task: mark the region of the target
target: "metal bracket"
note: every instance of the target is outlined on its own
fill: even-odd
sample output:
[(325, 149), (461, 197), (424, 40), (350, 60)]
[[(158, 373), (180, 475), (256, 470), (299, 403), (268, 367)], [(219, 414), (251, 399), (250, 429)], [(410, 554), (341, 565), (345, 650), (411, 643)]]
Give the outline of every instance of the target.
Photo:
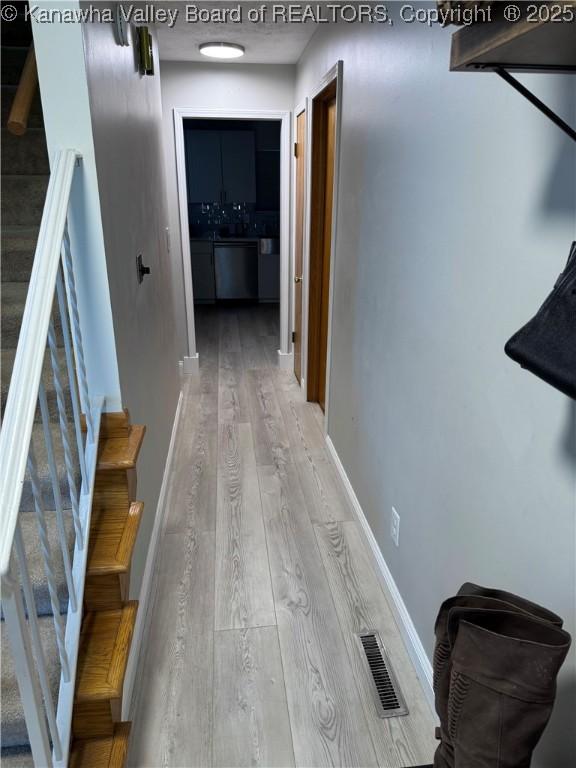
[(497, 67), (493, 70), (504, 80), (516, 90), (545, 115), (574, 141), (576, 141), (576, 131), (539, 99), (527, 88), (514, 77), (505, 69), (501, 67)]

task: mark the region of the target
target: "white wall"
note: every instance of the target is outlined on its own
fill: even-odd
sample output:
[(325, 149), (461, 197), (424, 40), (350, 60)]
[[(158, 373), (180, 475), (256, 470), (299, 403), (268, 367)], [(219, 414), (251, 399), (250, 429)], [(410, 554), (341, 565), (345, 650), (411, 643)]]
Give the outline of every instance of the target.
[[(76, 149), (83, 157), (74, 175), (69, 224), (73, 256), (76, 264), (76, 277), (80, 317), (87, 372), (92, 394), (105, 396), (105, 411), (121, 410), (121, 396), (115, 344), (101, 215), (83, 43), (82, 30), (80, 24), (52, 23), (37, 23), (32, 16), (32, 24), (46, 137), (51, 166), (58, 150)], [(34, 3), (41, 9), (78, 9), (78, 0), (70, 0), (57, 6), (52, 2)]]
[(294, 103), (295, 66), (275, 65), (209, 64), (186, 62), (163, 61), (161, 78), (163, 115), (163, 125), (168, 203), (171, 237), (171, 260), (173, 265), (174, 285), (178, 323), (178, 347), (180, 359), (187, 355), (186, 319), (182, 278), (182, 258), (180, 242), (180, 225), (178, 205), (173, 113), (174, 108), (183, 107), (203, 109), (292, 110)]
[[(397, 23), (392, 27), (342, 24), (319, 27), (299, 64), (295, 102), (300, 102), (338, 59), (344, 60), (341, 163), (335, 281), (329, 432), (430, 658), (433, 646), (433, 623), (440, 602), (467, 579), (516, 591), (564, 615), (569, 631), (575, 632), (575, 525), (576, 413), (574, 403), (505, 358), (503, 344), (536, 311), (562, 269), (576, 233), (576, 146), (496, 75), (449, 73), (449, 30)], [(573, 652), (563, 669), (555, 714), (534, 762), (540, 768), (571, 765), (576, 751), (573, 720), (576, 709), (576, 676)], [(571, 123), (576, 124), (576, 78), (550, 75), (523, 79)], [(390, 540), (389, 523), (392, 504), (401, 516), (399, 549)]]
[[(138, 596), (155, 515), (179, 392), (178, 354), (172, 267), (168, 251), (165, 229), (168, 223), (164, 177), (160, 83), (158, 52), (154, 46), (156, 73), (153, 77), (139, 75), (135, 61), (135, 46), (121, 47), (116, 44), (112, 25), (93, 23), (84, 26), (84, 41), (97, 172), (123, 404), (130, 412), (132, 422), (146, 424), (147, 431), (138, 463), (138, 498), (146, 504), (132, 564), (131, 593)], [(141, 285), (137, 282), (136, 258), (139, 253), (152, 272)]]

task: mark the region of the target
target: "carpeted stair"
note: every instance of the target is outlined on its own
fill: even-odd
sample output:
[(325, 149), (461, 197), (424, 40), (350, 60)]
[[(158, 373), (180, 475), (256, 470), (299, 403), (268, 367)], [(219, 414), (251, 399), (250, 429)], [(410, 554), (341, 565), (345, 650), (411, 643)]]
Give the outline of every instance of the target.
[[(39, 94), (35, 99), (26, 134), (13, 137), (6, 129), (7, 118), (27, 51), (25, 45), (7, 45), (3, 33), (2, 48), (2, 90), (1, 95), (2, 117), (2, 197), (1, 202), (2, 224), (1, 247), (1, 407), (4, 411), (31, 271), (48, 181), (49, 167)], [(39, 621), (43, 650), (55, 704), (57, 699), (60, 668), (55, 638), (51, 603), (47, 587), (31, 485), (28, 476), (23, 487), (20, 521)], [(2, 766), (9, 768), (32, 765), (27, 733), (10, 650), (3, 619), (1, 625), (1, 690), (2, 702), (1, 725)], [(65, 613), (68, 606), (68, 595), (61, 551), (51, 482), (48, 470), (48, 461), (39, 412), (37, 408), (33, 439), (45, 510), (45, 517), (54, 564), (60, 612)], [(64, 517), (68, 550), (72, 559), (74, 540), (70, 496), (58, 419), (57, 399), (49, 356), (46, 352), (42, 377), (47, 394), (59, 481), (64, 507)], [(56, 328), (58, 355), (65, 384), (66, 412), (71, 415), (69, 390), (59, 315), (57, 311), (53, 313)], [(80, 480), (73, 426), (70, 421), (70, 436), (72, 445), (75, 481), (79, 490)]]

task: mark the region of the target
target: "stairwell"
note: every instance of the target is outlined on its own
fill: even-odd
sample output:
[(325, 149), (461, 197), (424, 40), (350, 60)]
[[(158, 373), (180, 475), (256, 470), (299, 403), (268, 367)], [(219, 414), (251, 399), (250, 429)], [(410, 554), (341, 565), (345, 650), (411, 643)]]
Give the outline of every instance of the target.
[[(3, 415), (14, 360), (49, 174), (49, 164), (39, 94), (34, 100), (26, 135), (14, 137), (5, 127), (28, 48), (24, 45), (5, 45), (3, 40), (1, 76), (2, 131), (1, 180), (2, 187), (1, 206), (2, 220), (1, 243), (1, 399)], [(40, 630), (54, 698), (57, 694), (60, 670), (51, 617), (51, 604), (44, 578), (39, 538), (34, 516), (30, 485), (24, 490), (22, 504), (27, 513), (21, 515), (21, 523), (40, 620)], [(33, 765), (28, 743), (28, 737), (13, 664), (2, 621), (1, 632), (2, 667), (1, 686), (2, 711), (1, 724), (2, 766)], [(66, 611), (68, 599), (61, 555), (56, 541), (57, 530), (53, 512), (47, 512), (51, 548), (55, 553), (58, 572), (58, 596), (61, 611)], [(47, 387), (52, 419), (55, 414), (55, 392), (45, 362), (43, 380)], [(73, 529), (70, 521), (67, 533), (70, 548), (73, 543)], [(36, 439), (41, 426), (37, 421), (34, 428)]]
[[(130, 565), (143, 505), (136, 500), (136, 463), (145, 429), (131, 424), (127, 412), (102, 415), (98, 460), (94, 488), (83, 611), (72, 722), (72, 743), (69, 766), (123, 766), (131, 724), (121, 722), (122, 690), (138, 603), (128, 600)], [(35, 98), (24, 136), (10, 135), (5, 126), (27, 52), (26, 32), (19, 26), (16, 40), (2, 40), (2, 111), (1, 360), (1, 405), (4, 412), (49, 177), (49, 166), (39, 94)], [(24, 483), (19, 518), (38, 620), (41, 642), (55, 709), (57, 705), (61, 670), (54, 626), (54, 612), (65, 615), (70, 607), (65, 571), (67, 558), (71, 564), (76, 540), (71, 511), (74, 484), (79, 491), (82, 482), (78, 452), (72, 442), (72, 481), (64, 459), (60, 423), (63, 413), (70, 413), (70, 382), (66, 376), (59, 404), (49, 350), (45, 354), (42, 378), (47, 397), (58, 484), (63, 504), (66, 551), (61, 545), (47, 449), (39, 409), (36, 414), (32, 438), (57, 589), (55, 595), (48, 589), (32, 484), (28, 475)], [(1, 616), (1, 763), (7, 768), (34, 766), (12, 655)], [(57, 357), (61, 370), (66, 371), (63, 331), (58, 310), (53, 313)]]

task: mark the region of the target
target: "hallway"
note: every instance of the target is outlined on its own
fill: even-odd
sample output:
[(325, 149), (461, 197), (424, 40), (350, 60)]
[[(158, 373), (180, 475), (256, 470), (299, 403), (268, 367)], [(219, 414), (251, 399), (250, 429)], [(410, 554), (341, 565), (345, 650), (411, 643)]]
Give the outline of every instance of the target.
[[(201, 375), (186, 381), (155, 578), (137, 681), (129, 764), (133, 766), (411, 766), (431, 761), (434, 722), (371, 563), (352, 510), (325, 447), (320, 407), (306, 402), (292, 372), (277, 368), (277, 311), (266, 305), (257, 308), (198, 308), (196, 319)], [(376, 628), (384, 641), (410, 712), (407, 717), (379, 719), (354, 633)]]

